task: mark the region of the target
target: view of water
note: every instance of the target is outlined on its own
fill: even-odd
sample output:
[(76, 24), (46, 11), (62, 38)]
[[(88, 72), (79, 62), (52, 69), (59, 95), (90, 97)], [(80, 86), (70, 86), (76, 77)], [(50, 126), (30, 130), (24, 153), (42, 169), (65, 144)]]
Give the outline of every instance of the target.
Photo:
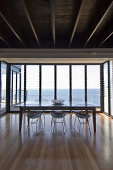
[[(88, 96), (87, 94), (87, 102), (94, 105), (99, 106), (100, 106), (100, 90), (98, 89), (88, 89), (87, 92)], [(78, 104), (84, 104), (85, 102), (85, 90), (81, 89), (73, 89), (72, 92), (72, 100), (73, 104), (77, 105)], [(54, 99), (54, 90), (46, 89), (48, 90), (43, 89), (45, 90), (42, 90), (42, 101), (48, 102)], [(63, 99), (64, 101), (68, 103), (69, 101), (69, 89), (58, 89), (57, 92), (57, 99)], [(27, 101), (32, 101), (37, 102), (39, 99), (39, 91), (37, 90), (28, 90), (27, 93)]]

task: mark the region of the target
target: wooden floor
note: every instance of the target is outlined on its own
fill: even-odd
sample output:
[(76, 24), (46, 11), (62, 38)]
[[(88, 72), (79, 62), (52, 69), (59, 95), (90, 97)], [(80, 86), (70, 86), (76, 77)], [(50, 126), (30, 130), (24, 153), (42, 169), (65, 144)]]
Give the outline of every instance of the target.
[[(51, 121), (51, 117), (48, 113), (46, 116), (44, 130), (37, 137), (35, 134), (35, 127), (34, 123), (31, 127), (31, 131), (29, 134), (27, 131), (27, 123), (26, 118), (23, 122), (23, 126), (21, 135), (18, 131), (19, 115), (17, 114), (9, 114), (1, 118), (0, 119), (0, 170), (99, 170), (97, 169), (104, 170), (113, 170), (113, 119), (108, 117), (103, 114), (97, 114), (97, 132), (95, 136), (92, 128), (92, 117), (90, 123), (92, 131), (91, 136), (86, 126), (81, 126), (79, 135), (73, 128), (74, 116), (70, 115), (70, 114), (66, 116), (66, 120), (67, 128), (65, 136), (62, 131), (62, 127), (61, 124), (57, 124), (54, 135), (51, 132), (51, 127), (50, 123)], [(76, 130), (79, 131), (79, 123), (77, 122), (76, 126)]]

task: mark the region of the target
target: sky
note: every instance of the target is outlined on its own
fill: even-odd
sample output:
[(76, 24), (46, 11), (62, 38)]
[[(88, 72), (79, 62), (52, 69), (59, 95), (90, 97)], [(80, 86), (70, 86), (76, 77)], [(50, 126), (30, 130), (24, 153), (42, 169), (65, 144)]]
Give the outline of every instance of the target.
[[(94, 89), (92, 88), (98, 89), (100, 86), (100, 69), (99, 65), (88, 65), (87, 70), (88, 74), (87, 75), (87, 85), (89, 89)], [(84, 78), (84, 66), (82, 65), (73, 65), (72, 68), (72, 88), (75, 89), (84, 89), (84, 83), (85, 85)], [(28, 65), (27, 68), (27, 89), (39, 89), (39, 66), (37, 65)], [(42, 68), (42, 89), (53, 89), (54, 87), (54, 66), (52, 65), (43, 65)], [(69, 89), (69, 66), (67, 65), (58, 65), (57, 68), (57, 88), (60, 89)], [(6, 75), (4, 71), (2, 75), (2, 89), (5, 89), (6, 87), (6, 81), (5, 83)], [(24, 72), (23, 65), (22, 67), (22, 79), (24, 80), (23, 74)], [(24, 87), (23, 82), (25, 81), (22, 81), (22, 87)]]
[[(96, 88), (94, 89), (98, 89), (100, 86), (100, 69), (99, 65), (88, 65), (87, 70), (88, 71), (87, 78), (87, 85), (89, 89)], [(72, 88), (75, 89), (84, 89), (84, 83), (85, 85), (84, 76), (84, 65), (73, 65), (72, 68)], [(39, 88), (39, 66), (37, 65), (28, 65), (27, 68), (27, 89), (35, 89)], [(54, 88), (54, 66), (52, 65), (43, 65), (42, 68), (42, 89), (50, 89)], [(57, 68), (57, 89), (69, 89), (69, 67), (68, 65), (62, 66), (64, 65), (58, 65)]]

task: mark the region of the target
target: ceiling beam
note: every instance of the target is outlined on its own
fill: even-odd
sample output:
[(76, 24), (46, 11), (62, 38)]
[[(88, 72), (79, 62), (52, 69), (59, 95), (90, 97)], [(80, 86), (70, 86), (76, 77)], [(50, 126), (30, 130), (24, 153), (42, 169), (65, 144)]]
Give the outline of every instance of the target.
[(23, 2), (25, 13), (29, 22), (31, 28), (37, 42), (39, 47), (40, 47), (40, 44), (39, 39), (36, 32), (34, 27), (30, 16), (27, 8), (24, 0), (23, 1)]
[(85, 48), (86, 46), (92, 37), (95, 33), (98, 28), (101, 24), (107, 15), (110, 10), (113, 6), (113, 0), (103, 15), (94, 29), (87, 40), (84, 45)]
[(56, 41), (55, 30), (55, 0), (52, 0), (50, 1), (51, 5), (50, 3), (51, 7), (51, 19), (52, 33), (53, 40), (54, 44), (54, 48), (55, 46)]
[(82, 14), (83, 2), (85, 0), (81, 0), (80, 8), (79, 9), (77, 17), (75, 23), (71, 36), (69, 44), (69, 48), (70, 47), (74, 37), (75, 33), (77, 29), (78, 23), (80, 18), (81, 12)]
[(0, 36), (0, 39), (3, 43), (4, 41), (4, 45), (5, 43), (8, 47), (12, 47), (11, 46), (4, 38)]
[(99, 44), (98, 48), (104, 44), (113, 34), (113, 32), (112, 32)]
[(26, 47), (26, 46), (23, 42), (22, 40), (13, 28), (3, 14), (0, 12), (0, 15), (1, 17), (8, 26), (13, 33), (20, 42), (22, 45), (22, 46)]

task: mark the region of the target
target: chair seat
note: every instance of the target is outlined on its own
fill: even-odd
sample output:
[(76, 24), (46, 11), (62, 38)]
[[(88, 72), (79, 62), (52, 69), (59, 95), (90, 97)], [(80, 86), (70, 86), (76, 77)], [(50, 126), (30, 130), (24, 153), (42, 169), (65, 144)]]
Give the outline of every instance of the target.
[(64, 118), (66, 115), (66, 113), (62, 111), (55, 111), (50, 114), (55, 118)]
[(34, 119), (40, 117), (42, 114), (43, 113), (39, 111), (39, 112), (32, 111), (29, 113), (27, 113), (27, 117), (30, 118)]
[(92, 115), (87, 114), (89, 113), (84, 113), (78, 112), (80, 113), (75, 113), (75, 115), (79, 118), (83, 119), (87, 119)]

